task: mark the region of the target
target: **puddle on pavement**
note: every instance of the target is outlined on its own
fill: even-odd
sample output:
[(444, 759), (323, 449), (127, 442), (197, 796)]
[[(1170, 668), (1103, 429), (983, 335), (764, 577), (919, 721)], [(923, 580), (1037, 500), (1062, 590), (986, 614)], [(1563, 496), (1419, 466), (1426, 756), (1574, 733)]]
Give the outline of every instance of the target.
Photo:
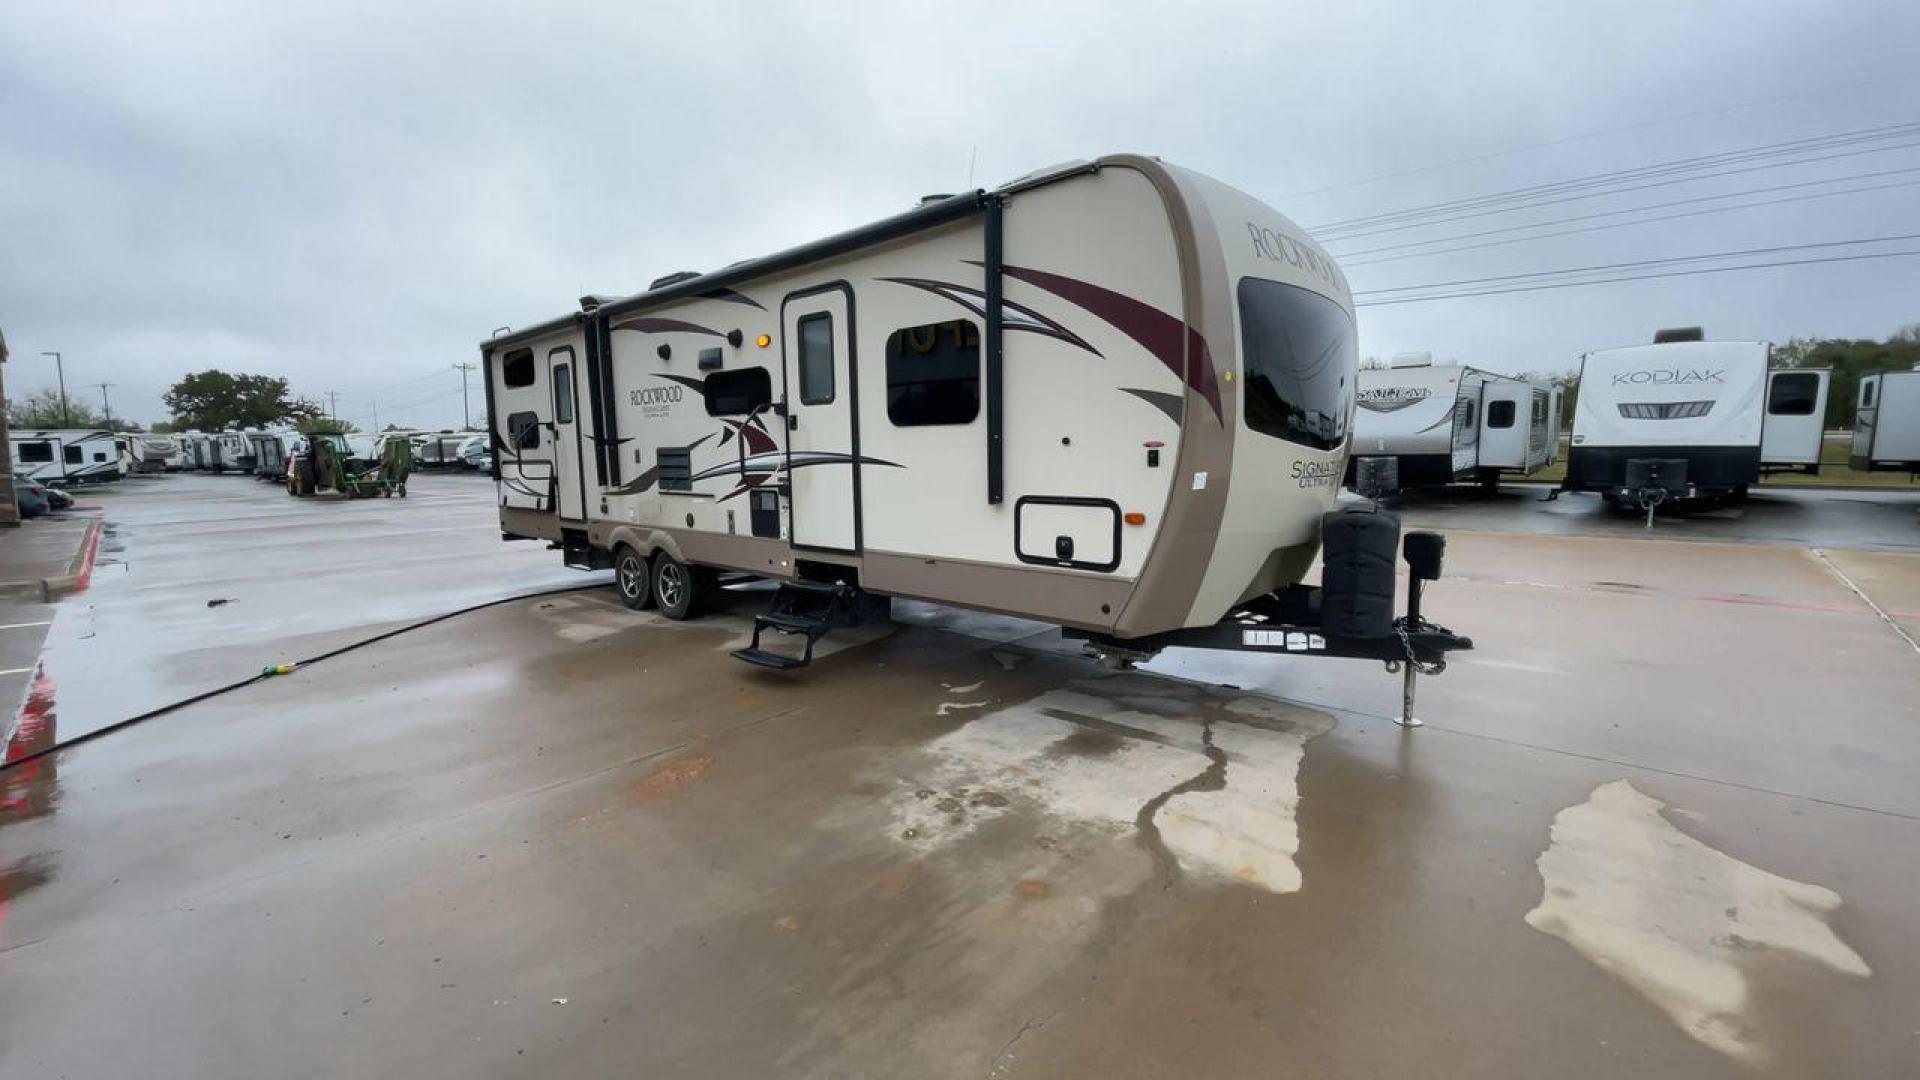
[(1742, 960), (1755, 949), (1777, 949), (1850, 976), (1869, 977), (1870, 967), (1827, 923), (1842, 898), (1830, 889), (1777, 876), (1733, 858), (1683, 833), (1662, 815), (1665, 805), (1622, 780), (1597, 787), (1587, 802), (1558, 812), (1553, 822), (1549, 848), (1536, 860), (1544, 885), (1544, 899), (1525, 917), (1530, 926), (1556, 937), (1651, 1000), (1693, 1038), (1736, 1059), (1759, 1063), (1769, 1057), (1763, 1031), (1757, 1030)]
[(974, 717), (924, 747), (925, 764), (895, 778), (887, 801), (892, 836), (922, 855), (960, 842), (988, 821), (1008, 814), (1035, 813), (1127, 838), (1140, 834), (1184, 875), (1244, 882), (1279, 893), (1299, 890), (1296, 775), (1306, 742), (1333, 727), (1328, 715), (1266, 698), (1140, 674), (1084, 680)]

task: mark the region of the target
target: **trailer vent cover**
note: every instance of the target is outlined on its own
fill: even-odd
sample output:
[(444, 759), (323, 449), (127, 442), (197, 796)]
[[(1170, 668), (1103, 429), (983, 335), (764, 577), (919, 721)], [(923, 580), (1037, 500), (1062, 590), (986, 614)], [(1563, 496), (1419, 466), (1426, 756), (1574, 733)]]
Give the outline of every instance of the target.
[(1714, 403), (1710, 400), (1655, 403), (1618, 403), (1617, 408), (1622, 418), (1637, 419), (1671, 419), (1698, 418), (1708, 415)]

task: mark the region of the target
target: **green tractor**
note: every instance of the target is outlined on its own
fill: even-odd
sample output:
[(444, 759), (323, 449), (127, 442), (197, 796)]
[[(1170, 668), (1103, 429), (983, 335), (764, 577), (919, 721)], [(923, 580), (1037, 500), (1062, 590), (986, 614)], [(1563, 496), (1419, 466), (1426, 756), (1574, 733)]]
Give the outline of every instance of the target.
[(382, 441), (377, 460), (369, 465), (354, 457), (345, 435), (324, 431), (307, 436), (305, 452), (297, 455), (290, 461), (286, 479), (288, 494), (295, 496), (332, 495), (348, 498), (407, 496), (407, 480), (413, 468), (413, 446), (406, 438), (389, 438)]

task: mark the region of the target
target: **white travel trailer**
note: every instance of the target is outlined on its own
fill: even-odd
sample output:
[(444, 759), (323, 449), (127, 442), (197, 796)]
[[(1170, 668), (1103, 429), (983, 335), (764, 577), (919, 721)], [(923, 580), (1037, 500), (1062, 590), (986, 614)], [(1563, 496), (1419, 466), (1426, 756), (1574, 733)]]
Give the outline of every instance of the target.
[(295, 452), (295, 445), (302, 439), (298, 432), (291, 431), (250, 431), (245, 433), (249, 443), (249, 451), (252, 461), (251, 473), (257, 478), (277, 482), (285, 478), (289, 460)]
[(1596, 491), (1618, 502), (1648, 508), (1668, 498), (1741, 497), (1766, 471), (1818, 472), (1830, 371), (1825, 369), (1769, 369), (1770, 347), (1766, 342), (1705, 341), (1697, 329), (1661, 332), (1653, 345), (1597, 351), (1585, 354), (1564, 490)]
[[(1286, 218), (1235, 189), (1152, 158), (1119, 156), (1047, 169), (995, 190), (930, 198), (908, 213), (707, 274), (675, 274), (626, 299), (583, 298), (580, 311), (481, 344), (504, 535), (552, 540), (573, 566), (614, 568), (623, 601), (687, 618), (726, 570), (783, 582), (742, 659), (774, 668), (805, 664), (819, 635), (871, 613), (869, 601), (898, 595), (1058, 623), (1111, 657), (1136, 657), (1172, 645), (1436, 661), (1467, 642), (1417, 617), (1390, 623), (1397, 519), (1382, 513), (1328, 516), (1344, 465), (1356, 367), (1354, 322), (1346, 281), (1330, 257)], [(1438, 571), (1438, 537), (1408, 534), (1416, 581)], [(762, 630), (806, 636), (804, 656), (778, 655), (758, 647)], [(1364, 628), (1349, 622), (1358, 573), (1374, 602)], [(1301, 584), (1327, 538), (1325, 592)], [(1351, 555), (1364, 533), (1374, 562)]]
[(467, 430), (420, 433), (415, 440), (415, 465), (421, 468), (454, 468), (462, 465), (460, 450), (467, 441), (477, 433)]
[(1849, 458), (1850, 467), (1863, 471), (1903, 471), (1920, 474), (1920, 365), (1911, 370), (1876, 372), (1862, 377), (1857, 393), (1856, 422)]
[(8, 433), (16, 475), (55, 487), (116, 481), (124, 477), (126, 469), (116, 433), (102, 430), (49, 430), (29, 431), (13, 430)]
[(178, 468), (179, 442), (174, 435), (143, 433), (130, 436), (133, 465), (132, 471), (144, 473), (160, 472)]
[(1397, 357), (1389, 368), (1360, 371), (1347, 484), (1365, 495), (1473, 480), (1491, 489), (1503, 473), (1531, 475), (1552, 462), (1557, 432), (1553, 417), (1554, 391), (1548, 386), (1456, 364), (1433, 364), (1428, 353)]
[(252, 445), (248, 432), (229, 430), (210, 434), (209, 441), (211, 453), (208, 468), (213, 472), (251, 474), (254, 462)]

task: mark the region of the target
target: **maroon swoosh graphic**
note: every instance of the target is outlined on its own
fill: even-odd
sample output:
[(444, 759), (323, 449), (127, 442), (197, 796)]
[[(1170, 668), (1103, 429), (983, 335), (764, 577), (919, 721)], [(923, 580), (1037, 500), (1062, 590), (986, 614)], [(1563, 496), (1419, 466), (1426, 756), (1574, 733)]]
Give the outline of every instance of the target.
[(718, 337), (723, 336), (719, 331), (680, 320), (657, 317), (642, 317), (612, 325), (611, 330), (631, 330), (646, 333), (681, 332), (695, 333)]
[(1002, 267), (1003, 273), (1053, 293), (1089, 311), (1129, 336), (1160, 360), (1172, 372), (1206, 400), (1218, 421), (1222, 418), (1220, 394), (1206, 342), (1199, 332), (1179, 319), (1131, 297), (1088, 282), (1044, 271), (1007, 265)]

